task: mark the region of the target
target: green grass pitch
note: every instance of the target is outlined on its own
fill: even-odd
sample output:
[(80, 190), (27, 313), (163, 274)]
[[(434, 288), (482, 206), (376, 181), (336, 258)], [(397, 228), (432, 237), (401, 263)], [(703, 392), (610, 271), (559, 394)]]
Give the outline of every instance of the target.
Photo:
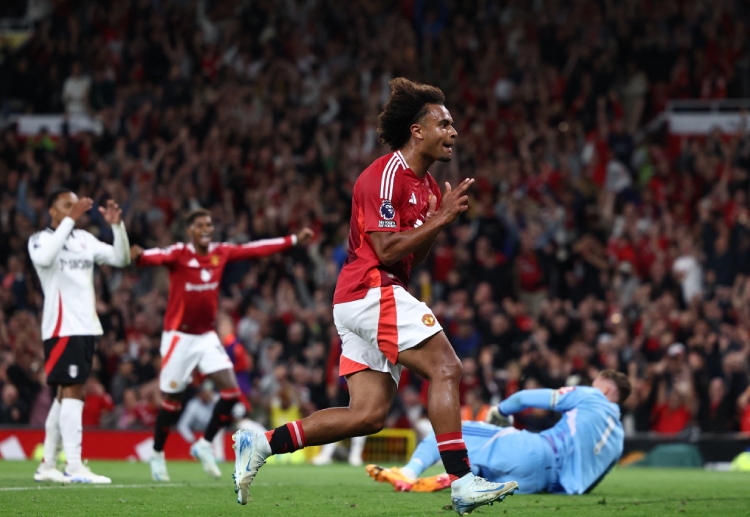
[[(172, 483), (162, 484), (151, 482), (148, 464), (117, 462), (91, 462), (93, 471), (113, 478), (112, 486), (57, 485), (49, 483), (35, 483), (32, 478), (37, 463), (0, 461), (0, 516), (191, 516), (211, 517), (301, 516), (305, 517), (424, 516), (456, 515), (445, 506), (450, 503), (449, 492), (426, 494), (394, 493), (389, 485), (374, 483), (362, 469), (339, 464), (325, 467), (277, 465), (265, 465), (251, 487), (252, 500), (244, 507), (236, 503), (231, 476), (234, 463), (224, 463), (221, 468), (224, 475), (222, 480), (211, 480), (203, 472), (199, 464), (190, 462), (168, 462)], [(634, 469), (615, 469), (592, 494), (583, 496), (535, 495), (516, 495), (499, 504), (477, 510), (473, 515), (482, 516), (657, 516), (672, 515), (719, 516), (750, 515), (750, 474), (681, 469)]]

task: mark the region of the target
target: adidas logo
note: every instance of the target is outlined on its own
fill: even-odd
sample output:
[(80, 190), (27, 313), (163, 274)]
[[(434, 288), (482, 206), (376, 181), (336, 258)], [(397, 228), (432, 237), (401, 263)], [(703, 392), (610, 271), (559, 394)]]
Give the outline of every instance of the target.
[(411, 204), (417, 204), (417, 200), (415, 195), (412, 191), (411, 195), (410, 200), (409, 200)]
[(197, 268), (201, 266), (197, 260), (198, 259), (193, 258), (187, 263), (188, 267), (193, 267)]

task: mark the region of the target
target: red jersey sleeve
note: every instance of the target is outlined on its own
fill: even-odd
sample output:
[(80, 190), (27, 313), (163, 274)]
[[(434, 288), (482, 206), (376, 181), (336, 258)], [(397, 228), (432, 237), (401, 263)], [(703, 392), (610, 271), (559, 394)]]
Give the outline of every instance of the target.
[(395, 152), (380, 172), (374, 171), (359, 184), (358, 192), (359, 202), (364, 218), (364, 232), (397, 232), (400, 228), (400, 216), (399, 212), (401, 191), (400, 171), (405, 168)]
[(172, 246), (165, 248), (155, 248), (144, 250), (137, 262), (137, 266), (143, 267), (146, 266), (162, 266), (171, 267), (177, 260), (178, 253), (182, 250), (184, 246), (181, 242)]
[(262, 257), (286, 250), (293, 246), (292, 236), (290, 236), (268, 239), (258, 240), (239, 245), (226, 243), (222, 243), (220, 246), (227, 255), (228, 262), (245, 260)]

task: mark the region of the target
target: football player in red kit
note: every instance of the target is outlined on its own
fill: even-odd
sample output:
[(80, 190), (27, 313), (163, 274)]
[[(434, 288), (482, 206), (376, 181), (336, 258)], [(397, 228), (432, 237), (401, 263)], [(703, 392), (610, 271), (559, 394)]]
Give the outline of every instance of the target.
[(160, 349), (162, 360), (159, 382), (164, 399), (154, 429), (154, 449), (151, 461), (152, 478), (158, 481), (169, 481), (163, 450), (170, 429), (180, 416), (182, 395), (195, 368), (210, 378), (219, 391), (220, 397), (203, 437), (192, 445), (191, 454), (202, 462), (205, 472), (214, 477), (221, 477), (210, 443), (220, 429), (230, 422), (232, 408), (239, 401), (240, 392), (232, 363), (215, 331), (220, 283), (224, 268), (228, 262), (252, 259), (283, 251), (295, 245), (305, 245), (313, 236), (313, 231), (306, 227), (294, 235), (239, 244), (212, 242), (214, 228), (210, 212), (202, 208), (190, 213), (187, 220), (190, 243), (177, 243), (165, 249), (156, 248), (144, 250), (138, 246), (131, 247), (131, 259), (139, 266), (165, 266), (170, 272), (170, 286)]
[(467, 178), (454, 189), (447, 183), (443, 196), (428, 169), (435, 161), (450, 162), (457, 134), (443, 94), (438, 88), (398, 78), (391, 81), (391, 95), (379, 118), (378, 133), (381, 141), (394, 151), (378, 159), (362, 172), (353, 189), (348, 256), (338, 279), (333, 301), (334, 321), (342, 341), (340, 375), (346, 376), (350, 394), (349, 407), (325, 409), (264, 434), (243, 430), (234, 434), (236, 455), (235, 484), (240, 504), (246, 504), (249, 486), (268, 456), (381, 431), (395, 395), (402, 368), (407, 367), (429, 381), (428, 410), (442, 460), (451, 481), (453, 507), (461, 516), (477, 507), (503, 499), (519, 487), (515, 482), (491, 483), (471, 473), (466, 447), (462, 438), (458, 387), (462, 366), (435, 316), (427, 306), (410, 295), (407, 289), (412, 267), (425, 259), (439, 233), (468, 208), (467, 192), (474, 180)]

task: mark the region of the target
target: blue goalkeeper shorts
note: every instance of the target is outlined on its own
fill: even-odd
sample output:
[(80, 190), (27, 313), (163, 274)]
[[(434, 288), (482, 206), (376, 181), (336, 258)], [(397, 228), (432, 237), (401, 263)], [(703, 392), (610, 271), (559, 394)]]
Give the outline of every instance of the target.
[(512, 428), (500, 428), (479, 422), (467, 422), (462, 424), (463, 438), (466, 444), (473, 472), (493, 482), (516, 481), (519, 485), (519, 493), (537, 493), (545, 491), (557, 478), (555, 456), (549, 442), (541, 435)]

